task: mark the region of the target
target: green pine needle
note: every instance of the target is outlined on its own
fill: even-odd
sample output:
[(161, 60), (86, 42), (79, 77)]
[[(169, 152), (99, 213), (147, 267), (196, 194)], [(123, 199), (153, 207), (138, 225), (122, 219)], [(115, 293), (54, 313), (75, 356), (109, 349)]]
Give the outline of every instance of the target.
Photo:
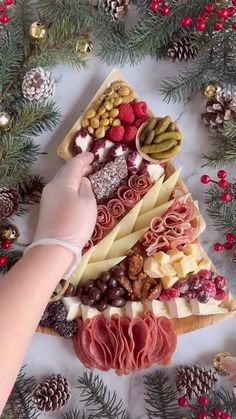
[(235, 198), (228, 202), (224, 203), (220, 200), (220, 196), (222, 192), (227, 191), (227, 189), (222, 189), (216, 184), (212, 184), (209, 188), (205, 194), (206, 197), (205, 202), (207, 206), (207, 211), (209, 215), (213, 221), (213, 226), (226, 234), (230, 232), (236, 233), (236, 200)]
[(115, 392), (111, 393), (107, 388), (107, 387), (99, 377), (98, 375), (93, 375), (93, 373), (84, 373), (84, 375), (78, 379), (79, 386), (77, 387), (82, 391), (81, 396), (81, 401), (85, 403), (85, 405), (88, 409), (91, 419), (103, 418), (106, 419), (130, 419), (130, 415), (127, 411), (123, 409), (123, 403), (121, 399), (117, 400), (117, 396)]

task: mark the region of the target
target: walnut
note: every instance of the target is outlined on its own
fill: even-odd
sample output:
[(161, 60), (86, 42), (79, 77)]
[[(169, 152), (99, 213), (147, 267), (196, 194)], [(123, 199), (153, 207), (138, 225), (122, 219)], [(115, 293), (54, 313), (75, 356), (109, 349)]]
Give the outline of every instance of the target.
[(135, 280), (134, 280), (132, 284), (133, 288), (133, 296), (135, 300), (141, 300), (141, 295), (142, 287), (143, 283), (141, 279), (137, 279)]
[(138, 274), (142, 271), (143, 265), (143, 257), (137, 254), (133, 254), (132, 256), (128, 258), (128, 273), (129, 279), (134, 280), (135, 280)]
[(160, 295), (163, 288), (162, 284), (160, 280), (158, 280), (157, 284), (152, 286), (149, 291), (148, 297), (148, 301), (149, 299), (150, 301), (158, 299)]
[(151, 287), (157, 284), (155, 279), (150, 277), (147, 274), (145, 281), (143, 281), (143, 283), (141, 295), (141, 300), (144, 301), (148, 299), (148, 296), (150, 292)]
[(118, 282), (126, 289), (128, 293), (132, 294), (133, 292), (132, 284), (130, 280), (126, 277), (121, 277), (123, 278), (118, 278)]

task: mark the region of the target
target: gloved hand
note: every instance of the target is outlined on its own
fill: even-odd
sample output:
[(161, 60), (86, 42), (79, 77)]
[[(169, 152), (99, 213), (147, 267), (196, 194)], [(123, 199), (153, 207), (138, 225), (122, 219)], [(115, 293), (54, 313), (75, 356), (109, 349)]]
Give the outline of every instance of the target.
[(220, 363), (221, 363), (222, 367), (226, 369), (231, 375), (229, 379), (229, 381), (236, 385), (236, 357), (225, 357), (227, 358), (223, 358)]
[(40, 211), (38, 223), (34, 237), (34, 241), (42, 239), (53, 238), (65, 241), (77, 246), (82, 249), (91, 236), (95, 227), (97, 212), (96, 200), (92, 191), (90, 181), (85, 176), (89, 174), (91, 170), (91, 164), (93, 160), (93, 153), (84, 153), (77, 156), (59, 170), (51, 182), (47, 184), (43, 190), (40, 207)]

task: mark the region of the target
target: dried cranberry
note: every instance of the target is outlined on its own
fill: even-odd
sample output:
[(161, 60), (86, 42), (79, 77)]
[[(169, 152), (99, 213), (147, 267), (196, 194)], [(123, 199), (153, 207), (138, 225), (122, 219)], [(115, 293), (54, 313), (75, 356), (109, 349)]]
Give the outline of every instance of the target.
[(210, 270), (203, 269), (205, 270), (201, 270), (198, 275), (199, 275), (199, 277), (206, 280), (210, 280), (212, 277), (212, 272), (208, 271)]
[(184, 296), (188, 291), (189, 289), (189, 284), (187, 280), (179, 280), (172, 286), (180, 292), (180, 295)]
[(210, 294), (206, 291), (202, 291), (198, 294), (197, 298), (200, 303), (205, 303), (209, 302), (210, 298), (211, 298)]
[(225, 277), (223, 276), (216, 276), (215, 281), (215, 285), (217, 289), (221, 289), (225, 287), (227, 285), (227, 281)]

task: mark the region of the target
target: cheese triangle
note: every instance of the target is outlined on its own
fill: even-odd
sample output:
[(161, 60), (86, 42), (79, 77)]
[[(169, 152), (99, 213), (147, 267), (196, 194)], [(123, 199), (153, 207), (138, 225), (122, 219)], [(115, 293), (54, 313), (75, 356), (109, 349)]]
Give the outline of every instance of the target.
[(114, 242), (119, 231), (120, 227), (118, 224), (117, 226), (115, 226), (113, 230), (103, 239), (94, 247), (94, 251), (91, 256), (90, 261), (90, 263), (95, 262), (97, 262), (105, 259)]
[(71, 283), (75, 286), (77, 286), (81, 279), (84, 271), (85, 270), (88, 263), (95, 248), (96, 247), (92, 247), (82, 256), (78, 269), (71, 275), (70, 279), (70, 283)]
[(163, 175), (157, 182), (148, 192), (143, 198), (143, 202), (139, 215), (143, 214), (149, 211), (154, 208), (156, 203), (163, 183), (164, 177)]
[(125, 255), (121, 257), (104, 260), (98, 262), (90, 263), (87, 265), (85, 271), (84, 269), (83, 275), (81, 281), (85, 282), (91, 279), (96, 279), (103, 272), (105, 272), (109, 270), (114, 266), (120, 263), (126, 256), (127, 255)]
[(137, 243), (147, 230), (149, 228), (144, 228), (120, 239), (114, 242), (107, 256), (109, 258), (121, 257), (121, 256), (125, 255), (128, 250), (132, 249), (133, 246)]
[(164, 182), (162, 186), (157, 200), (156, 203), (158, 206), (168, 201), (178, 180), (179, 179), (182, 168), (180, 168), (175, 172)]
[(132, 233), (134, 225), (140, 212), (143, 200), (142, 200), (137, 203), (119, 223), (120, 228), (116, 238), (117, 239), (124, 237)]
[(140, 229), (148, 227), (149, 228), (151, 220), (155, 217), (159, 217), (163, 215), (169, 208), (174, 202), (174, 200), (169, 201), (153, 209), (146, 213), (139, 216), (134, 226), (134, 231), (140, 230)]

